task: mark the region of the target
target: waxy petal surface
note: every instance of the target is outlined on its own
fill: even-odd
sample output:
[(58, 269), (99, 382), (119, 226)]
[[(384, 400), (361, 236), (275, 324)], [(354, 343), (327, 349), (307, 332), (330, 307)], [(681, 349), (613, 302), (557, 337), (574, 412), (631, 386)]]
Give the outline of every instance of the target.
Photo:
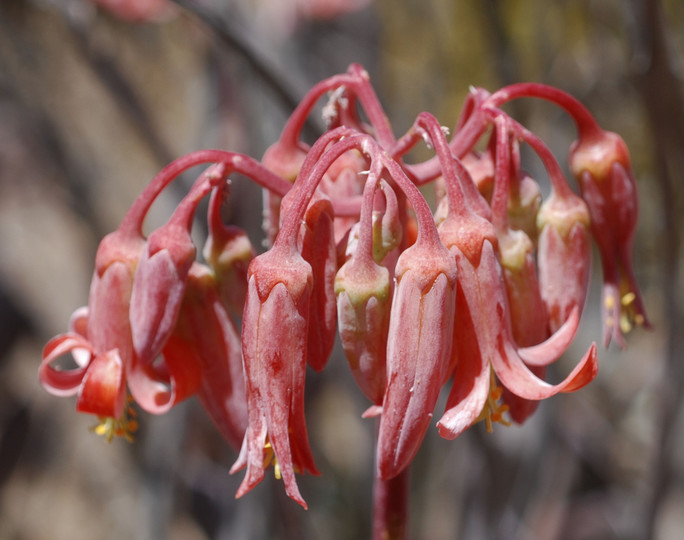
[[(456, 303), (456, 268), (448, 253), (444, 250), (445, 261), (425, 253), (423, 248), (413, 249), (403, 252), (397, 267), (407, 269), (397, 277), (397, 283), (391, 309), (387, 356), (388, 383), (384, 398), (377, 445), (377, 466), (380, 477), (385, 479), (394, 477), (408, 465), (417, 452), (429, 426), (440, 391), (446, 377), (451, 358), (452, 336)], [(447, 266), (447, 273), (440, 272), (441, 262)], [(417, 268), (410, 266), (422, 257), (422, 261)]]

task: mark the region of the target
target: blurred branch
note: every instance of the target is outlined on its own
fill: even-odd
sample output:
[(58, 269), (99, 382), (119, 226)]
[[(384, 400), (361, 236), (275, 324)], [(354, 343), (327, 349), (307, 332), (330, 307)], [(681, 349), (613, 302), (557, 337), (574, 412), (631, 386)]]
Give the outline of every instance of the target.
[(67, 18), (66, 20), (82, 56), (95, 75), (99, 78), (110, 93), (122, 111), (147, 143), (153, 155), (161, 165), (168, 163), (174, 159), (173, 153), (156, 131), (154, 125), (141, 100), (121, 69), (116, 62), (90, 43), (88, 30), (74, 23)]
[[(292, 89), (293, 84), (287, 81), (286, 77), (275, 68), (269, 64), (243, 34), (234, 25), (196, 4), (191, 0), (170, 0), (199, 19), (220, 39), (223, 44), (243, 58), (255, 74), (273, 93), (288, 114), (294, 110), (300, 101), (296, 92)], [(306, 133), (316, 138), (322, 133), (320, 126), (315, 125), (309, 117), (305, 126)]]
[(674, 73), (668, 45), (668, 35), (663, 18), (662, 5), (659, 0), (632, 0), (630, 4), (631, 28), (636, 86), (641, 95), (651, 128), (657, 176), (657, 184), (660, 190), (664, 223), (663, 242), (660, 248), (663, 276), (662, 284), (665, 307), (665, 332), (667, 339), (665, 362), (661, 387), (657, 394), (660, 399), (656, 431), (653, 492), (646, 511), (643, 538), (654, 538), (658, 513), (667, 496), (673, 476), (674, 432), (676, 415), (682, 404), (684, 385), (681, 352), (684, 348), (683, 315), (681, 306), (682, 296), (678, 280), (680, 271), (682, 218), (682, 172), (684, 168), (684, 156), (681, 151), (684, 146), (684, 101), (681, 82)]

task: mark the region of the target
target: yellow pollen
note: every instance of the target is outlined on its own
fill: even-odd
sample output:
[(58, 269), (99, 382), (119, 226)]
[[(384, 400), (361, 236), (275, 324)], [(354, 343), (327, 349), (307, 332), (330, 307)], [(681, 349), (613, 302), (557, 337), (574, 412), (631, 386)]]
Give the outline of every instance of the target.
[(636, 296), (634, 292), (627, 292), (621, 299), (621, 304), (624, 306), (628, 306), (634, 302), (636, 298)]
[(632, 325), (630, 321), (628, 316), (625, 314), (621, 314), (620, 319), (620, 327), (621, 331), (625, 334), (629, 333), (632, 329)]
[(642, 314), (636, 314), (634, 318), (634, 321), (636, 325), (643, 325), (645, 320)]
[(263, 466), (265, 470), (270, 464), (273, 464), (274, 470), (274, 474), (275, 478), (279, 480), (282, 478), (281, 469), (272, 446), (268, 438), (264, 446), (264, 457)]
[(607, 296), (604, 301), (604, 305), (607, 310), (611, 310), (614, 308), (615, 304), (615, 298), (611, 295)]
[[(98, 417), (100, 423), (91, 428), (91, 431), (100, 436), (103, 436), (109, 444), (116, 437), (122, 438), (132, 443), (134, 440), (134, 433), (138, 430), (139, 424), (135, 418), (137, 415), (134, 409), (128, 404), (124, 410), (120, 418), (106, 417)], [(127, 401), (133, 401), (130, 396)]]

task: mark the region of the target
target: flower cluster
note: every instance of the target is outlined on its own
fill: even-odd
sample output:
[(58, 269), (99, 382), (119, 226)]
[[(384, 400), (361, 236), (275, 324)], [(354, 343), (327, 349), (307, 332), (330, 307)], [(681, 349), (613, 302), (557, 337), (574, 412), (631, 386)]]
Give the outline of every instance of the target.
[[(377, 478), (390, 480), (409, 466), (430, 426), (440, 392), (448, 386), (448, 399), (436, 426), (442, 438), (453, 439), (476, 422), (523, 423), (541, 399), (585, 387), (597, 374), (597, 347), (593, 343), (565, 379), (555, 385), (544, 381), (545, 369), (567, 350), (577, 331), (587, 295), (592, 234), (598, 245), (604, 269), (604, 343), (624, 344), (622, 333), (648, 322), (630, 261), (637, 211), (636, 190), (625, 145), (616, 134), (603, 131), (583, 106), (562, 91), (539, 84), (516, 84), (493, 93), (473, 88), (451, 135), (431, 114), (421, 113), (407, 132), (396, 138), (364, 70), (356, 65), (314, 86), (291, 115), (279, 139), (259, 162), (245, 155), (216, 150), (197, 151), (175, 161), (161, 171), (134, 203), (118, 229), (103, 239), (97, 253), (88, 306), (74, 312), (69, 331), (52, 339), (44, 349), (39, 379), (51, 394), (77, 396), (77, 411), (100, 416), (99, 434), (129, 436), (135, 427), (130, 401), (149, 413), (162, 413), (195, 393), (225, 438), (241, 451), (231, 471), (247, 470), (237, 496), (245, 494), (261, 481), (271, 464), (290, 497), (305, 507), (294, 473), (317, 473), (307, 434), (304, 397), (306, 369), (323, 370), (338, 335), (354, 378), (371, 404), (364, 416), (378, 416)], [(500, 108), (509, 100), (535, 96), (558, 104), (577, 122), (578, 140), (572, 145), (570, 166), (578, 181), (581, 195), (574, 194), (547, 145)], [(243, 230), (223, 223), (219, 214), (235, 172), (264, 187), (264, 228), (270, 248), (258, 256)], [(181, 173), (201, 163), (209, 163), (165, 225), (145, 237), (141, 226), (156, 197)], [(521, 168), (520, 143), (534, 150), (546, 169), (552, 189), (544, 200), (538, 183)], [(301, 128), (318, 102), (328, 94), (323, 113), (328, 129), (310, 146), (301, 139)], [(200, 200), (209, 195), (207, 240), (200, 258), (190, 232)], [(408, 164), (406, 154), (423, 143), (435, 154), (426, 161)], [(436, 202), (431, 209), (423, 194), (428, 184), (434, 185)]]

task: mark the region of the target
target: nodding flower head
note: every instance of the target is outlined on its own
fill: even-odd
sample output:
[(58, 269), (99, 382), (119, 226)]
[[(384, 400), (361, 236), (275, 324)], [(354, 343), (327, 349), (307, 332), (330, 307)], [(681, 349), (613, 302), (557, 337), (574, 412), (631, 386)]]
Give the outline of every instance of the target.
[[(118, 229), (103, 239), (97, 251), (88, 305), (74, 312), (67, 331), (45, 345), (38, 377), (47, 391), (59, 396), (76, 396), (76, 410), (100, 417), (95, 433), (132, 439), (137, 423), (131, 401), (149, 413), (165, 413), (182, 400), (195, 394), (222, 436), (240, 452), (230, 472), (247, 469), (236, 494), (239, 498), (257, 486), (271, 466), (288, 496), (305, 508), (296, 473), (318, 474), (309, 443), (305, 414), (305, 379), (308, 367), (322, 372), (332, 354), (336, 326), (350, 369), (363, 394), (373, 403), (362, 416), (378, 416), (374, 532), (382, 535), (399, 511), (407, 469), (427, 434), (442, 387), (451, 382), (445, 408), (436, 426), (441, 437), (452, 439), (481, 419), (491, 431), (493, 423), (524, 422), (541, 399), (582, 388), (597, 375), (597, 347), (593, 343), (565, 379), (555, 385), (544, 381), (546, 368), (566, 352), (577, 331), (587, 295), (591, 230), (597, 241), (604, 267), (604, 341), (623, 344), (623, 334), (634, 324), (649, 325), (632, 270), (631, 253), (637, 214), (637, 196), (626, 147), (617, 135), (600, 130), (589, 113), (565, 93), (536, 83), (515, 84), (494, 93), (472, 89), (452, 134), (428, 113), (420, 113), (406, 133), (397, 139), (364, 70), (355, 64), (346, 72), (317, 83), (294, 110), (279, 139), (260, 160), (223, 150), (201, 150), (179, 158), (163, 168), (135, 201)], [(500, 106), (518, 97), (540, 97), (557, 103), (574, 117), (580, 134), (571, 151), (571, 167), (580, 182), (581, 197), (572, 192), (556, 159), (543, 141), (507, 114)], [(264, 189), (265, 252), (257, 256), (245, 231), (222, 222), (222, 204), (228, 193), (230, 172), (252, 180)], [(145, 237), (142, 223), (160, 193), (185, 170), (211, 162), (165, 223)], [(537, 183), (523, 172), (519, 145), (527, 144), (544, 165), (552, 188), (544, 198)], [(302, 128), (326, 92), (331, 97), (323, 109), (326, 131), (311, 145), (302, 141)], [(201, 258), (197, 258), (193, 222), (201, 201), (209, 193), (207, 238)], [(404, 159), (423, 140), (436, 155), (424, 162), (408, 164)], [(438, 190), (434, 214), (420, 189), (434, 180)]]

